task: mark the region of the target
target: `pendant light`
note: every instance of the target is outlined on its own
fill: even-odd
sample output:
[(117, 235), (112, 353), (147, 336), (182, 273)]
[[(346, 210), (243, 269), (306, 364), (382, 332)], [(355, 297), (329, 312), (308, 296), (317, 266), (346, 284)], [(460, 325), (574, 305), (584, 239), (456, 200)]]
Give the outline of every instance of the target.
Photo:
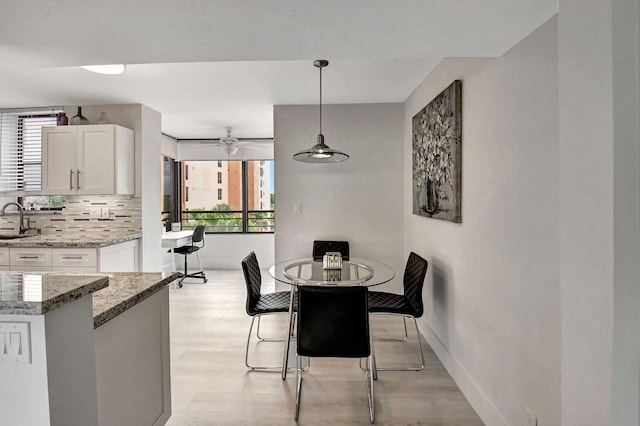
[(324, 143), (324, 137), (322, 133), (322, 68), (328, 66), (329, 62), (326, 60), (315, 60), (313, 64), (320, 70), (320, 101), (319, 105), (320, 131), (317, 137), (317, 143), (309, 149), (297, 153), (293, 155), (293, 159), (298, 161), (312, 163), (331, 163), (344, 161), (348, 159), (348, 155), (340, 151), (331, 148)]

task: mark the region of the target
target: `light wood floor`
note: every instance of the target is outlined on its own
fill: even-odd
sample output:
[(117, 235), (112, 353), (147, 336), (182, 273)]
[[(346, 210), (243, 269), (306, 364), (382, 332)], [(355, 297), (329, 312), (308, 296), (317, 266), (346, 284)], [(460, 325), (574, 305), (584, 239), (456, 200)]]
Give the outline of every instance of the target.
[[(246, 289), (242, 272), (238, 271), (207, 271), (209, 282), (185, 281), (184, 287), (170, 293), (171, 331), (171, 354), (172, 416), (167, 425), (294, 425), (293, 405), (295, 373), (291, 371), (285, 382), (277, 372), (249, 372), (244, 364), (244, 352), (250, 319), (245, 312)], [(426, 368), (420, 372), (380, 372), (375, 387), (376, 425), (482, 425), (481, 421), (429, 347), (425, 344)], [(313, 358), (311, 369), (304, 374), (299, 425), (370, 424), (364, 376), (355, 360)], [(375, 346), (378, 366), (382, 367), (390, 362), (417, 361), (417, 339), (409, 328), (409, 343), (391, 343), (377, 342)], [(251, 348), (254, 362), (277, 364), (282, 361), (282, 343), (256, 343), (254, 338)], [(372, 320), (373, 335), (401, 334), (400, 318), (376, 316)], [(269, 335), (283, 334), (286, 318), (283, 314), (264, 318), (261, 334)], [(273, 280), (263, 271), (263, 290), (273, 291)]]

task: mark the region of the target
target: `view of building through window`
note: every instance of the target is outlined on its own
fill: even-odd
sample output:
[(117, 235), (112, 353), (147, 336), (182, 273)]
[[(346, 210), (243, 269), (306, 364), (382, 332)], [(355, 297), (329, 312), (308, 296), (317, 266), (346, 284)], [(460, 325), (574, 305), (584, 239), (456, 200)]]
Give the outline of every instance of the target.
[(273, 160), (257, 160), (253, 161), (182, 161), (181, 213), (183, 228), (188, 229), (204, 223), (208, 232), (219, 233), (241, 233), (274, 232), (274, 204), (275, 198), (273, 182)]

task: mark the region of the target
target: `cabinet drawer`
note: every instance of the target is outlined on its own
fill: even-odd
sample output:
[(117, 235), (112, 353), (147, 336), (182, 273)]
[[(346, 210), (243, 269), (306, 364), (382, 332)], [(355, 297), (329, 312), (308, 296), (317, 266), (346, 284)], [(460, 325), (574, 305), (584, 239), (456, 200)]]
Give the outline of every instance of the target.
[(45, 267), (50, 268), (52, 265), (51, 249), (43, 248), (10, 248), (10, 264), (12, 269), (15, 270), (19, 267)]
[(5, 248), (0, 248), (0, 266), (7, 266), (10, 264), (9, 253), (9, 248), (7, 247), (3, 247)]
[(96, 249), (78, 249), (71, 248), (67, 249), (52, 249), (52, 267), (88, 267), (97, 268), (97, 253)]

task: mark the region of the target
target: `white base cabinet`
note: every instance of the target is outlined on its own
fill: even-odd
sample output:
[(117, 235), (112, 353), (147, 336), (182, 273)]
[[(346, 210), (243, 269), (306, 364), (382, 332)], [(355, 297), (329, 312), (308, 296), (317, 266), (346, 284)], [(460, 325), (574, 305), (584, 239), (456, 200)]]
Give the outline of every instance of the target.
[(140, 270), (139, 265), (139, 241), (137, 239), (100, 248), (99, 253), (98, 271), (102, 272), (137, 272)]
[(97, 248), (10, 248), (4, 247), (0, 249), (0, 270), (31, 271), (89, 272), (139, 272), (139, 239)]
[(169, 324), (169, 289), (166, 287), (121, 314), (95, 329), (95, 344), (98, 411), (98, 426), (114, 426), (164, 425), (171, 415), (170, 355)]

